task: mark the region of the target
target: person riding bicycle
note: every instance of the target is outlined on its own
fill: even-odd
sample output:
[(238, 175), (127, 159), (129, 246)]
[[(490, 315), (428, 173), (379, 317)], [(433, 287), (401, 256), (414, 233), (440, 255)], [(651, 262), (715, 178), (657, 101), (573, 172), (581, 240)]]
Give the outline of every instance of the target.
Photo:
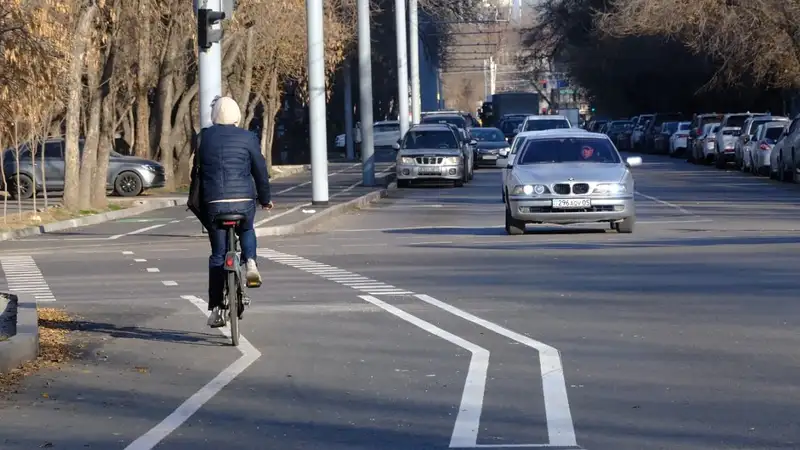
[(212, 312), (207, 324), (214, 328), (224, 326), (226, 321), (222, 308), (226, 275), (224, 264), (227, 248), (226, 231), (217, 227), (215, 217), (221, 214), (242, 214), (246, 217), (236, 228), (241, 248), (241, 259), (246, 267), (246, 278), (249, 283), (261, 283), (261, 277), (256, 264), (257, 241), (254, 226), (256, 202), (264, 209), (272, 209), (269, 176), (265, 160), (260, 151), (260, 142), (255, 134), (238, 126), (241, 121), (241, 111), (236, 101), (229, 97), (220, 97), (213, 102), (211, 116), (213, 125), (203, 130), (196, 158), (200, 158), (199, 165), (199, 176), (201, 180), (203, 209), (206, 217), (205, 224), (208, 228), (211, 250), (209, 261), (209, 308)]

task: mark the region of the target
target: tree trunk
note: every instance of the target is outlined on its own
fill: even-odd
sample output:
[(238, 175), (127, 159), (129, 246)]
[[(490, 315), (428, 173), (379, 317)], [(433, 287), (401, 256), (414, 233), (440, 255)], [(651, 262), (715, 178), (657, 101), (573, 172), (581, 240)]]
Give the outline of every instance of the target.
[(104, 67), (99, 60), (99, 53), (95, 48), (87, 53), (87, 75), (89, 99), (88, 106), (88, 116), (87, 127), (80, 169), (79, 198), (79, 209), (86, 210), (91, 209), (91, 199), (92, 183), (97, 167), (97, 156), (103, 95), (100, 85), (100, 80)]
[[(253, 68), (254, 64), (255, 30), (252, 26), (247, 31), (244, 72), (237, 101), (242, 111), (243, 119), (246, 112), (246, 105), (248, 105), (252, 90)], [(244, 120), (240, 123), (240, 127), (244, 128), (248, 127)]]
[(80, 179), (79, 154), (79, 136), (82, 84), (81, 80), (84, 66), (84, 56), (86, 47), (90, 37), (91, 25), (98, 8), (95, 4), (88, 6), (82, 13), (77, 25), (72, 46), (69, 76), (67, 83), (68, 98), (67, 103), (65, 143), (65, 181), (63, 197), (63, 205), (65, 209), (76, 210), (79, 205), (79, 183)]
[(136, 129), (135, 156), (143, 158), (150, 158), (151, 149), (150, 144), (151, 140), (150, 133), (150, 109), (148, 96), (150, 87), (149, 83), (150, 67), (151, 63), (150, 14), (148, 2), (144, 0), (139, 0), (139, 4), (138, 41), (138, 69), (136, 87)]
[(159, 103), (160, 131), (159, 147), (160, 151), (160, 161), (165, 171), (166, 180), (165, 187), (168, 191), (172, 191), (175, 187), (174, 154), (174, 141), (172, 138), (172, 115), (174, 107), (174, 94), (173, 73), (175, 66), (175, 61), (177, 57), (179, 40), (174, 39), (166, 44), (168, 47), (164, 56), (159, 77), (158, 92)]
[(110, 161), (110, 154), (113, 147), (115, 130), (115, 119), (114, 114), (115, 94), (112, 92), (104, 96), (102, 104), (102, 122), (99, 137), (100, 135), (97, 157), (96, 169), (93, 175), (91, 197), (91, 204), (94, 208), (103, 209), (107, 207), (108, 168)]
[(268, 168), (271, 168), (273, 161), (272, 161), (275, 124), (277, 115), (280, 108), (280, 91), (278, 88), (279, 80), (276, 68), (269, 76), (270, 77), (267, 95), (264, 104), (261, 138), (261, 150), (267, 162)]

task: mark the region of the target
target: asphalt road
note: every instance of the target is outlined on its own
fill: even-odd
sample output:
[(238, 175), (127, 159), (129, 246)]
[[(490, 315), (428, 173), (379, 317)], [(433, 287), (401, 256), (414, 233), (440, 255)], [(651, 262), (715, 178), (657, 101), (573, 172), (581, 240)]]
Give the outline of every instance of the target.
[(259, 240), (265, 286), (251, 292), (253, 303), (242, 324), (247, 343), (234, 350), (219, 332), (207, 329), (201, 309), (206, 287), (206, 241), (139, 233), (104, 242), (32, 242), (1, 254), (33, 257), (57, 304), (81, 316), (85, 357), (61, 371), (42, 374), (28, 381), (28, 388), (0, 407), (0, 442), (3, 449), (30, 449), (51, 442), (56, 449), (113, 448), (183, 448), (420, 449), (532, 446), (597, 449), (800, 449), (798, 376), (800, 304), (796, 301), (800, 240), (800, 187), (645, 155), (645, 165), (636, 169), (638, 226), (634, 235), (620, 235), (597, 226), (535, 226), (524, 236), (505, 236), (497, 170), (478, 171), (474, 182), (462, 188), (416, 188), (400, 190), (374, 207), (336, 219), (317, 234)]

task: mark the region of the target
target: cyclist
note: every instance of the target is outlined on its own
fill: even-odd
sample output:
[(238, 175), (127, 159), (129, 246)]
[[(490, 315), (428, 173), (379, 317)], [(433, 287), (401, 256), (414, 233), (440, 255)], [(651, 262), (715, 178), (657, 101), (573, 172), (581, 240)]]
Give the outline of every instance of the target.
[(221, 97), (214, 100), (212, 107), (212, 126), (203, 130), (196, 158), (200, 158), (199, 168), (202, 190), (202, 200), (211, 247), (211, 254), (209, 258), (209, 309), (211, 313), (207, 324), (213, 328), (224, 326), (227, 318), (222, 310), (226, 272), (223, 267), (227, 246), (225, 230), (217, 228), (214, 219), (218, 214), (242, 213), (246, 218), (236, 229), (241, 248), (241, 259), (246, 267), (246, 279), (250, 282), (260, 282), (261, 278), (256, 262), (257, 241), (254, 226), (256, 199), (263, 209), (272, 209), (269, 177), (266, 162), (260, 151), (260, 142), (255, 134), (239, 127), (241, 120), (241, 111), (237, 103), (231, 97)]

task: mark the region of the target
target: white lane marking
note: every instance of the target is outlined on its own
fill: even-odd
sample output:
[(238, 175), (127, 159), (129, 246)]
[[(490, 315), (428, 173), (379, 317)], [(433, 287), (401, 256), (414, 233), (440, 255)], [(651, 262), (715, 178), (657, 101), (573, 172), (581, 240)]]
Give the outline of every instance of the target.
[(477, 441), (480, 425), (480, 418), (483, 404), (490, 354), (488, 350), (451, 333), (372, 296), (362, 294), (360, 298), (374, 305), (383, 309), (393, 315), (470, 352), (471, 356), (459, 409), (451, 437), (450, 447), (475, 447)]
[(135, 258), (134, 261), (137, 262), (145, 262), (148, 260), (140, 258)]
[(157, 268), (146, 268), (147, 272), (152, 273), (156, 273), (161, 271)]
[(178, 286), (178, 284), (176, 281), (166, 280), (161, 282), (166, 286)]
[(131, 251), (122, 251), (122, 254), (125, 255), (132, 255), (135, 253)]
[(173, 223), (178, 223), (182, 220), (177, 219), (179, 220), (173, 220), (168, 223), (175, 224)]
[[(313, 182), (310, 179), (309, 181), (298, 184), (285, 189), (278, 192), (272, 195), (280, 195), (310, 184)], [(329, 177), (343, 173), (357, 166), (361, 166), (361, 163), (355, 163), (339, 171), (333, 172), (328, 175)]]
[(264, 219), (254, 223), (254, 227), (257, 227), (263, 224), (279, 218), (283, 216), (294, 212), (300, 209), (311, 205), (311, 203), (306, 203), (304, 204), (298, 205), (286, 211), (282, 212), (278, 214), (272, 215)]
[[(344, 194), (361, 185), (362, 185), (363, 181), (363, 180), (357, 182), (338, 192), (330, 196), (330, 198), (334, 198)], [(377, 175), (382, 175), (390, 171), (390, 170), (394, 170), (394, 165), (392, 165), (392, 166), (376, 174)]]
[[(127, 446), (124, 450), (150, 450), (154, 448), (163, 440), (173, 432), (223, 389), (227, 385), (243, 372), (254, 362), (260, 358), (261, 354), (244, 336), (240, 336), (240, 342), (237, 348), (243, 355), (183, 403), (167, 417), (154, 427)], [(207, 304), (204, 300), (192, 295), (186, 295), (180, 297), (191, 302), (201, 310), (207, 318), (210, 314), (207, 310)], [(218, 328), (226, 337), (230, 338), (230, 332), (228, 327)]]
[(549, 446), (577, 446), (573, 422), (569, 405), (564, 372), (559, 352), (553, 347), (476, 316), (425, 294), (417, 294), (417, 298), (440, 309), (536, 350), (539, 354), (540, 367), (543, 388), (545, 412), (549, 438)]
[(5, 275), (8, 289), (13, 292), (31, 294), (37, 301), (46, 302), (54, 302), (56, 299), (45, 280), (41, 272), (32, 257), (28, 256), (18, 256), (14, 257), (0, 257), (0, 264)]
[[(399, 287), (396, 295), (413, 295), (417, 298), (429, 304), (524, 345), (537, 351), (539, 356), (545, 411), (549, 442), (548, 444), (529, 444), (505, 445), (501, 447), (577, 447), (575, 432), (568, 400), (565, 378), (559, 352), (553, 347), (505, 328), (492, 322), (480, 318), (434, 298), (423, 294), (415, 294), (410, 291), (404, 291), (400, 294)], [(289, 257), (300, 258), (305, 264), (314, 264), (314, 261), (286, 254), (267, 248), (259, 248), (258, 252), (266, 258), (276, 261)], [(471, 445), (458, 445), (462, 447), (477, 448), (485, 446), (476, 444), (474, 440)], [(336, 281), (341, 284), (353, 284), (349, 281)], [(362, 277), (373, 282), (370, 278)], [(487, 448), (494, 447), (488, 444)]]
[(111, 236), (106, 239), (111, 240), (115, 240), (125, 236), (135, 235), (138, 234), (155, 229), (165, 226), (167, 224), (158, 224), (139, 229), (126, 233)]
[(678, 220), (650, 221), (636, 221), (636, 225), (647, 224), (671, 224), (694, 223), (703, 223), (714, 222), (710, 219), (703, 219), (701, 220), (688, 220), (682, 221)]
[(184, 218), (189, 219), (193, 219), (197, 217), (193, 215), (189, 215)]
[(678, 205), (660, 199), (656, 197), (644, 194), (638, 191), (634, 191), (635, 194), (655, 202), (675, 209), (682, 213), (682, 214), (695, 216), (697, 215), (693, 213)]

